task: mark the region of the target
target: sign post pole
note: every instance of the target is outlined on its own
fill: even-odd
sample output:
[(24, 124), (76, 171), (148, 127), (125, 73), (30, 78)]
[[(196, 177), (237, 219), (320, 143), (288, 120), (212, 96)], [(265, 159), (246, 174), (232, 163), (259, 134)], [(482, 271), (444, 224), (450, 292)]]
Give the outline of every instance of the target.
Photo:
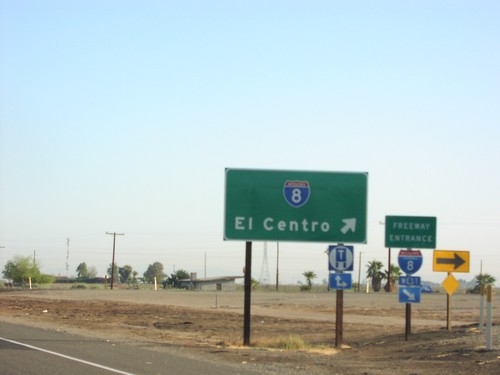
[(330, 273), (330, 288), (336, 289), (336, 307), (335, 348), (341, 348), (343, 344), (343, 309), (344, 289), (351, 289), (352, 285), (352, 275), (349, 273), (344, 273), (344, 271), (353, 271), (354, 249), (352, 246), (344, 246), (341, 242), (336, 246), (329, 246), (328, 250), (329, 254), (329, 271), (335, 270), (337, 273)]
[(423, 259), (420, 250), (406, 249), (408, 250), (401, 250), (398, 257), (398, 263), (402, 271), (407, 275), (399, 277), (400, 302), (406, 302), (405, 327), (405, 340), (408, 341), (411, 334), (411, 304), (420, 302), (420, 296), (421, 292), (420, 285), (420, 277), (412, 276), (415, 273), (422, 267)]
[(244, 290), (245, 288), (244, 299), (244, 346), (250, 346), (250, 337), (251, 297), (251, 276), (252, 254), (252, 242), (247, 240), (246, 245), (246, 252), (244, 283), (245, 282)]
[(460, 284), (453, 275), (452, 272), (457, 272), (468, 273), (470, 268), (470, 255), (468, 251), (433, 250), (433, 272), (447, 272), (448, 275), (445, 280), (441, 284), (447, 293), (447, 308), (446, 306), (447, 314), (447, 330), (451, 330), (451, 297), (455, 291), (459, 288)]
[(479, 328), (480, 332), (482, 332), (484, 327), (484, 304), (485, 290), (485, 286), (486, 285), (482, 284), (480, 286), (480, 313)]
[(343, 343), (343, 300), (344, 290), (337, 290), (336, 295), (337, 299), (336, 300), (336, 330), (335, 347), (337, 348), (341, 348)]
[(492, 337), (491, 333), (492, 327), (492, 286), (488, 284), (487, 289), (487, 313), (486, 334), (486, 348), (488, 351), (491, 350), (492, 346)]
[(406, 303), (406, 324), (405, 337), (405, 341), (408, 341), (411, 334), (411, 303)]
[[(451, 330), (451, 294), (449, 293), (447, 293), (447, 330)], [(452, 272), (448, 272), (449, 277), (451, 273)]]

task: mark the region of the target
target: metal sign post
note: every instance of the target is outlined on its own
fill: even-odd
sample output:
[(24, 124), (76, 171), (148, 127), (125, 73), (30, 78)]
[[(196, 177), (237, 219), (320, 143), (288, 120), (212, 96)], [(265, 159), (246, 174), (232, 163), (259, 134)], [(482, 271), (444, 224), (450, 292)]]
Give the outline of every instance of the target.
[(409, 249), (407, 250), (401, 250), (398, 257), (398, 263), (402, 271), (406, 273), (406, 276), (401, 276), (399, 279), (400, 295), (400, 302), (406, 302), (405, 327), (405, 340), (408, 341), (411, 334), (411, 303), (419, 303), (421, 291), (420, 286), (420, 277), (415, 276), (411, 276), (421, 268), (423, 261), (422, 253), (418, 250), (413, 250)]
[(329, 272), (335, 271), (335, 273), (330, 273), (330, 280), (329, 285), (331, 289), (336, 289), (336, 318), (335, 341), (335, 348), (341, 348), (343, 344), (343, 311), (344, 289), (352, 289), (352, 275), (349, 273), (342, 273), (345, 271), (353, 271), (354, 251), (353, 246), (344, 246), (342, 243), (335, 246), (329, 246), (328, 250), (329, 254)]
[(244, 287), (245, 292), (244, 295), (244, 345), (249, 347), (250, 343), (250, 339), (251, 305), (251, 277), (252, 255), (252, 242), (247, 240), (246, 245), (246, 258), (245, 262)]
[(411, 334), (411, 303), (406, 303), (406, 316), (405, 335), (405, 341), (408, 341)]
[(344, 290), (342, 289), (336, 291), (336, 328), (335, 347), (337, 348), (341, 348), (343, 343), (343, 302)]
[(485, 286), (486, 285), (482, 284), (480, 286), (480, 313), (479, 328), (480, 332), (482, 332), (484, 328), (484, 304), (485, 290)]
[(488, 351), (492, 349), (492, 295), (492, 286), (488, 284), (487, 289), (487, 314), (486, 335), (486, 348)]
[(460, 284), (453, 275), (452, 272), (468, 273), (470, 268), (470, 256), (469, 251), (439, 250), (434, 250), (433, 255), (433, 272), (447, 272), (448, 275), (441, 285), (447, 293), (447, 299), (446, 314), (447, 318), (446, 323), (447, 330), (451, 330), (451, 297), (458, 288)]

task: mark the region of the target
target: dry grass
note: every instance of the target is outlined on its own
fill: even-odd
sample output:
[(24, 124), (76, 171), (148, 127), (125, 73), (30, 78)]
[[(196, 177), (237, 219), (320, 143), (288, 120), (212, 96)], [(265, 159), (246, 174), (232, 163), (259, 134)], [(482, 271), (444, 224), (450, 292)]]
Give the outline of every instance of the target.
[(267, 338), (263, 338), (255, 340), (252, 346), (260, 348), (264, 348), (284, 350), (309, 350), (312, 348), (310, 344), (306, 343), (301, 337), (294, 335), (290, 335), (285, 337)]

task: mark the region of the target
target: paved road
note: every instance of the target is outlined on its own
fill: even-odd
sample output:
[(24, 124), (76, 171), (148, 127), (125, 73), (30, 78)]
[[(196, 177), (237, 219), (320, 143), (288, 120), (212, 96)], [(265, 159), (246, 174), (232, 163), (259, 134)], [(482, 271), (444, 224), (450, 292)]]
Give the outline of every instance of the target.
[(129, 343), (118, 343), (110, 341), (87, 338), (60, 332), (0, 322), (0, 374), (5, 375), (32, 375), (49, 374), (53, 375), (124, 374), (141, 374), (208, 375), (212, 374), (217, 375), (255, 375), (263, 372), (256, 369), (245, 368), (246, 365), (232, 365), (216, 363), (197, 357), (186, 351), (182, 353), (169, 352), (168, 349), (152, 350)]

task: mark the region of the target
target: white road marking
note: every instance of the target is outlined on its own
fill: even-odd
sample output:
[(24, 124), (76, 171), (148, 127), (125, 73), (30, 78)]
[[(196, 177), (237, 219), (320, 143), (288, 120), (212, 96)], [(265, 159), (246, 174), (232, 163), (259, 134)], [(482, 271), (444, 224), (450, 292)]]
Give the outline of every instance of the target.
[(95, 363), (76, 358), (52, 351), (40, 348), (30, 345), (0, 337), (0, 340), (21, 346), (53, 355), (57, 356), (77, 362), (91, 366), (106, 370), (117, 374), (128, 375), (136, 375), (131, 373), (122, 371)]

